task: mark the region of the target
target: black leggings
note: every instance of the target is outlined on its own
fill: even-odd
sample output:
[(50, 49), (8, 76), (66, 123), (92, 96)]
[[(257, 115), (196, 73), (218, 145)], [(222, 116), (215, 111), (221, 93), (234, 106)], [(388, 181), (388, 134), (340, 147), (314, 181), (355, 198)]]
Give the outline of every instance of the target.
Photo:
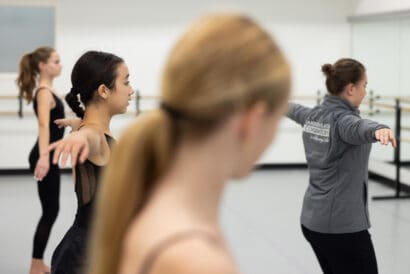
[(334, 234), (329, 234), (314, 232), (302, 226), (302, 230), (305, 237), (312, 247), (317, 257), (324, 274), (378, 274), (376, 257), (369, 232), (366, 230), (354, 233)]
[(42, 259), (43, 257), (45, 248), (47, 244), (52, 227), (57, 217), (59, 209), (60, 178), (60, 171), (57, 165), (50, 165), (50, 169), (48, 173), (43, 180), (37, 182), (37, 187), (42, 209), (42, 215), (37, 226), (34, 237), (33, 250), (32, 257), (36, 259)]

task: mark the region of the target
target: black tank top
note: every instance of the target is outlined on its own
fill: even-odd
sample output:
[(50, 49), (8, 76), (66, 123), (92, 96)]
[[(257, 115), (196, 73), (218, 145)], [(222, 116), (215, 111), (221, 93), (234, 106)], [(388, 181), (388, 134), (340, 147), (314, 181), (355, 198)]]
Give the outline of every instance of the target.
[[(56, 106), (50, 110), (50, 117), (49, 126), (50, 138), (49, 143), (51, 143), (59, 140), (63, 137), (64, 133), (64, 128), (59, 128), (54, 122), (54, 120), (59, 119), (65, 118), (63, 102), (52, 92), (50, 90), (54, 99)], [(29, 159), (30, 169), (32, 173), (39, 158), (39, 151), (38, 136), (36, 141), (29, 155)], [(44, 88), (38, 88), (33, 99), (33, 108), (37, 118), (38, 116), (38, 110), (37, 95), (40, 89), (46, 89)], [(58, 165), (52, 164), (53, 151), (50, 155), (50, 168), (58, 168)]]
[[(54, 122), (54, 120), (59, 119), (65, 118), (64, 110), (64, 106), (61, 100), (52, 92), (51, 92), (53, 97), (56, 104), (56, 106), (50, 110), (50, 119), (49, 123), (50, 135), (50, 143), (54, 142), (62, 138), (64, 134), (64, 128), (58, 128), (58, 127)], [(38, 118), (38, 110), (37, 95), (40, 89), (44, 89), (40, 87), (37, 91), (33, 100), (33, 108), (36, 115)]]
[[(79, 226), (88, 230), (90, 223), (93, 211), (94, 203), (94, 198), (98, 188), (100, 177), (101, 172), (104, 166), (100, 166), (96, 165), (87, 159), (84, 163), (76, 165), (75, 170), (75, 191), (77, 199), (78, 205), (77, 211), (74, 224)], [(114, 139), (108, 135), (105, 134), (105, 137), (110, 147), (113, 145)]]

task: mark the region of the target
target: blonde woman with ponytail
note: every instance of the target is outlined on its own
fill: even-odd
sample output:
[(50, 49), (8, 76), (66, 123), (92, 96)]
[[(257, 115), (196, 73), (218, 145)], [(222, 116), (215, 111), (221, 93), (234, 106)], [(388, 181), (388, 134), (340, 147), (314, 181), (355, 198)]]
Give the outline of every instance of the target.
[(184, 274), (202, 273), (223, 274), (240, 272), (221, 233), (219, 212), (222, 193), (228, 180), (240, 178), (248, 174), (261, 154), (268, 146), (277, 132), (278, 123), (286, 111), (290, 88), (290, 72), (288, 64), (280, 49), (267, 32), (251, 19), (245, 16), (233, 14), (213, 14), (199, 20), (178, 40), (167, 61), (162, 79), (161, 108), (141, 115), (122, 135), (113, 151), (102, 182), (98, 198), (87, 274), (158, 274), (173, 273)]
[(60, 175), (60, 171), (57, 165), (51, 163), (52, 155), (48, 150), (49, 143), (57, 141), (63, 137), (64, 129), (57, 126), (53, 121), (56, 119), (64, 118), (64, 107), (62, 102), (56, 94), (53, 87), (53, 82), (54, 78), (60, 75), (62, 68), (59, 55), (53, 48), (47, 47), (40, 47), (34, 51), (25, 55), (21, 58), (17, 82), (20, 100), (25, 99), (27, 103), (33, 102), (33, 108), (38, 120), (38, 138), (30, 153), (29, 158), (30, 170), (34, 173), (34, 177), (37, 182), (37, 187), (42, 209), (42, 214), (36, 229), (34, 237), (30, 274), (49, 273), (51, 269), (43, 262), (43, 257), (52, 227), (57, 217), (59, 209)]

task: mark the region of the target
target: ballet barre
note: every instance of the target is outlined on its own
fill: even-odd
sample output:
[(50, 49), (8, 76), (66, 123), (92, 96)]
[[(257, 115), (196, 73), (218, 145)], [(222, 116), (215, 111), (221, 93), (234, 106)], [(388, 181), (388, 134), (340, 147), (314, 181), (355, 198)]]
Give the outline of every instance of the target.
[(402, 194), (402, 185), (400, 175), (400, 171), (403, 164), (401, 160), (401, 147), (402, 143), (407, 142), (405, 143), (410, 143), (410, 138), (405, 138), (401, 136), (401, 132), (404, 128), (408, 129), (408, 127), (401, 127), (402, 117), (402, 112), (410, 112), (410, 108), (404, 108), (401, 106), (401, 102), (400, 98), (395, 98), (395, 105), (383, 104), (377, 103), (379, 107), (392, 108), (392, 106), (395, 110), (395, 133), (397, 144), (396, 148), (394, 150), (394, 160), (393, 162), (395, 166), (395, 186), (396, 186), (394, 195), (379, 196), (375, 196), (371, 199), (376, 200), (381, 200), (402, 199), (406, 199), (410, 198), (410, 194)]

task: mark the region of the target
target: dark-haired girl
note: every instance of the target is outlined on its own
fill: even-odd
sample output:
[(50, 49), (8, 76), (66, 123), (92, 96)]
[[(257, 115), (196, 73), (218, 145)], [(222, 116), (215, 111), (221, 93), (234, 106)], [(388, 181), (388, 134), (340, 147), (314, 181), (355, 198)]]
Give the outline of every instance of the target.
[(378, 141), (382, 144), (396, 146), (396, 141), (393, 132), (386, 126), (373, 121), (361, 118), (358, 108), (366, 94), (367, 77), (365, 67), (358, 61), (351, 59), (340, 59), (334, 65), (326, 64), (322, 66), (322, 70), (326, 77), (326, 86), (329, 94), (325, 96), (323, 103), (315, 108), (309, 108), (296, 104), (291, 104), (288, 117), (303, 126), (303, 139), (310, 176), (309, 183), (304, 199), (301, 217), (302, 230), (305, 237), (312, 247), (317, 257), (323, 272), (327, 274), (374, 274), (378, 273), (375, 253), (369, 231), (370, 225), (368, 209), (368, 165), (371, 143)]
[[(87, 157), (78, 164), (74, 162), (78, 157), (71, 158), (74, 171), (76, 196), (78, 201), (78, 207), (74, 223), (64, 237), (53, 254), (52, 263), (52, 273), (80, 273), (86, 261), (86, 245), (88, 241), (88, 233), (93, 210), (94, 197), (98, 188), (98, 183), (101, 170), (107, 164), (110, 157), (110, 145), (113, 140), (110, 129), (110, 122), (113, 115), (126, 112), (132, 92), (128, 78), (128, 69), (123, 60), (113, 54), (93, 51), (89, 51), (80, 57), (74, 66), (71, 76), (72, 88), (66, 97), (66, 101), (78, 117), (82, 118), (82, 123), (77, 131), (72, 132), (68, 137), (56, 143), (54, 147), (56, 149), (55, 164), (62, 147), (68, 145), (75, 151), (81, 147), (86, 147)], [(62, 158), (62, 164), (64, 167), (66, 159)], [(81, 107), (79, 96), (85, 108)]]
[(62, 68), (59, 55), (53, 48), (47, 47), (40, 47), (34, 51), (25, 55), (21, 58), (17, 83), (19, 90), (19, 95), (21, 99), (25, 99), (28, 103), (33, 102), (33, 108), (38, 120), (38, 138), (30, 153), (29, 158), (30, 169), (34, 174), (37, 184), (38, 194), (41, 202), (42, 214), (35, 231), (32, 254), (32, 258), (30, 270), (30, 274), (48, 273), (51, 269), (43, 262), (43, 257), (52, 227), (57, 217), (59, 209), (60, 175), (59, 167), (51, 162), (53, 155), (49, 153), (48, 148), (49, 143), (57, 141), (63, 137), (64, 129), (58, 127), (53, 121), (56, 119), (64, 118), (64, 108), (63, 104), (56, 94), (53, 88), (53, 82), (54, 78), (60, 75)]

